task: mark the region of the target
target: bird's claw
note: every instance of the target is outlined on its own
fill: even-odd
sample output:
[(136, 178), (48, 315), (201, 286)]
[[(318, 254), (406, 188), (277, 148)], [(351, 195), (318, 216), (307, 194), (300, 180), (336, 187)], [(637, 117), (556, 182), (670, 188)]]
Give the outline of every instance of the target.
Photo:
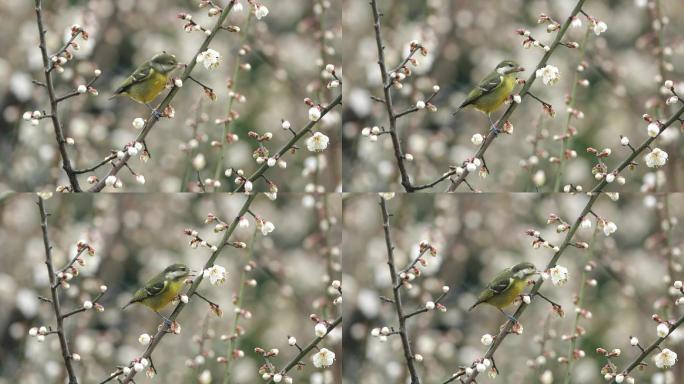
[(153, 109), (152, 112), (152, 116), (156, 119), (160, 119), (162, 116), (161, 111), (160, 113), (157, 109)]
[(495, 136), (499, 135), (502, 131), (501, 129), (494, 125), (493, 124), (490, 128), (490, 132)]

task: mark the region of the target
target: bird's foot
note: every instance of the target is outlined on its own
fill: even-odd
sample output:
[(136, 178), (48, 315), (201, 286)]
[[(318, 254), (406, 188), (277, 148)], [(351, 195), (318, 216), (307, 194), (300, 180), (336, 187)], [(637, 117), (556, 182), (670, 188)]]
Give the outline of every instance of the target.
[(155, 119), (159, 119), (163, 116), (161, 112), (160, 113), (157, 109), (153, 109), (152, 111), (152, 115)]
[(490, 131), (495, 137), (499, 135), (502, 131), (502, 130), (495, 125), (492, 124), (490, 128)]

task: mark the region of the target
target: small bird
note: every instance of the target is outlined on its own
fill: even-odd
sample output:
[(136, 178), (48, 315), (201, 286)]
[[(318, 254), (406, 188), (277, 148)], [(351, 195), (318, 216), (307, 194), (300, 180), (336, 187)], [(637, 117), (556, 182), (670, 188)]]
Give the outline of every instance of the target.
[(533, 264), (528, 262), (521, 262), (510, 268), (506, 268), (494, 278), (480, 294), (476, 303), (469, 308), (469, 311), (482, 303), (486, 303), (496, 307), (501, 312), (515, 323), (517, 320), (502, 310), (504, 308), (513, 303), (516, 298), (521, 294), (527, 285), (528, 279), (539, 272)]
[(115, 91), (111, 98), (121, 95), (127, 96), (137, 102), (146, 105), (156, 114), (159, 113), (148, 104), (152, 101), (165, 89), (168, 79), (169, 73), (180, 66), (174, 55), (164, 52), (154, 56), (153, 58), (139, 66), (131, 75), (127, 77)]
[(510, 60), (504, 60), (475, 87), (468, 94), (465, 101), (459, 107), (455, 114), (462, 109), (468, 106), (472, 106), (487, 115), (493, 131), (497, 133), (499, 131), (493, 123), (491, 119), (491, 113), (499, 108), (510, 95), (516, 83), (516, 73), (523, 71), (525, 70), (514, 61)]
[(133, 297), (122, 309), (123, 310), (130, 305), (134, 303), (140, 303), (150, 308), (168, 323), (172, 323), (169, 319), (160, 314), (159, 310), (165, 307), (176, 298), (183, 287), (185, 279), (192, 274), (190, 270), (185, 264), (172, 264), (164, 269), (164, 270), (145, 283), (144, 287), (137, 290)]

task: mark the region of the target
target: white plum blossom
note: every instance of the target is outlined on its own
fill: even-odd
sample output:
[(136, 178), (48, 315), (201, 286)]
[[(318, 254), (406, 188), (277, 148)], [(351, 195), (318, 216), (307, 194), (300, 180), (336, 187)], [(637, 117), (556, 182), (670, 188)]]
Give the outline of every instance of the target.
[(205, 51), (200, 53), (196, 58), (196, 62), (204, 64), (206, 69), (214, 69), (218, 67), (222, 60), (219, 52), (212, 49), (208, 49)]
[(87, 89), (88, 88), (84, 85), (79, 85), (77, 89), (77, 92), (82, 94), (86, 93)]
[(208, 277), (212, 285), (220, 286), (222, 284), (226, 281), (226, 269), (219, 265), (215, 265), (210, 268), (203, 271), (203, 275), (204, 279)]
[(598, 21), (593, 24), (593, 32), (598, 36), (607, 30), (607, 25), (606, 23), (602, 21)]
[(255, 17), (259, 20), (268, 15), (269, 11), (267, 7), (261, 4), (255, 3), (253, 5), (253, 10)]
[(571, 27), (576, 28), (581, 28), (582, 26), (582, 20), (578, 17), (573, 17), (573, 19), (571, 23)]
[(654, 137), (658, 136), (659, 132), (660, 132), (660, 128), (659, 124), (655, 123), (652, 123), (648, 124), (647, 129), (647, 133), (649, 137)]
[(568, 269), (559, 265), (557, 265), (549, 270), (549, 275), (554, 286), (561, 286), (565, 284), (568, 280)]
[(312, 359), (313, 363), (316, 368), (325, 368), (333, 365), (335, 358), (335, 353), (325, 348), (321, 348), (319, 352), (313, 355)]
[(321, 109), (316, 106), (312, 107), (311, 107), (308, 112), (308, 117), (310, 121), (318, 121), (321, 117)]
[(135, 129), (141, 129), (143, 128), (145, 124), (145, 120), (142, 118), (138, 117), (133, 120), (132, 124)]
[(484, 334), (481, 338), (481, 343), (486, 346), (489, 346), (493, 341), (493, 337), (489, 334)]
[(321, 152), (325, 150), (328, 146), (329, 142), (329, 138), (324, 134), (320, 132), (316, 132), (314, 135), (306, 140), (307, 149), (312, 152)]
[(140, 335), (138, 340), (141, 345), (148, 345), (151, 339), (150, 335), (146, 333), (144, 333)]
[(657, 336), (661, 338), (666, 337), (669, 333), (670, 327), (665, 323), (659, 323), (656, 329)]
[(258, 229), (260, 229), (263, 235), (266, 236), (270, 233), (274, 231), (275, 227), (273, 223), (269, 221), (267, 221), (259, 220), (258, 222), (257, 220), (257, 225)]
[(644, 157), (647, 167), (652, 168), (657, 168), (662, 166), (666, 164), (668, 157), (668, 153), (656, 147), (650, 152), (646, 155)]
[(677, 360), (677, 354), (671, 350), (665, 347), (661, 352), (657, 354), (654, 358), (655, 363), (658, 368), (664, 368), (666, 369), (674, 366)]
[(536, 71), (536, 76), (541, 77), (544, 84), (547, 85), (553, 85), (557, 83), (560, 78), (560, 73), (558, 68), (552, 65), (546, 65), (545, 67), (541, 68)]
[(603, 231), (605, 236), (609, 236), (617, 231), (617, 225), (613, 222), (605, 222), (603, 226)]
[(314, 330), (315, 335), (320, 338), (320, 337), (324, 337), (327, 333), (328, 328), (326, 324), (322, 322), (320, 322), (315, 325)]
[(389, 200), (395, 197), (395, 193), (393, 192), (378, 192), (379, 196), (383, 198), (385, 200)]
[(484, 140), (484, 138), (482, 134), (476, 133), (471, 138), (471, 140), (472, 144), (477, 145), (481, 145)]

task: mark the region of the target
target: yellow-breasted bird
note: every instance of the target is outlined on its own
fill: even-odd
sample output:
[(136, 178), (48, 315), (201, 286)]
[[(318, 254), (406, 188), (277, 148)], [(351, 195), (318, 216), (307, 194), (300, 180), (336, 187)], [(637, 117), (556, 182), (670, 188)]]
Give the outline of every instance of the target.
[(495, 307), (515, 323), (517, 320), (502, 310), (504, 308), (513, 303), (516, 298), (521, 295), (527, 285), (528, 279), (539, 272), (533, 264), (528, 262), (522, 262), (505, 269), (494, 278), (480, 294), (477, 301), (469, 309), (469, 311), (482, 303), (486, 303)]
[(133, 297), (122, 309), (122, 310), (134, 303), (140, 303), (150, 308), (167, 322), (170, 323), (170, 320), (159, 313), (159, 310), (163, 308), (171, 302), (178, 296), (184, 284), (185, 279), (192, 274), (190, 270), (185, 264), (172, 264), (166, 268), (161, 272), (145, 283), (144, 287), (137, 290)]
[(483, 79), (468, 94), (465, 101), (461, 104), (455, 114), (462, 109), (468, 106), (472, 106), (478, 110), (486, 114), (493, 130), (498, 133), (498, 130), (493, 123), (491, 119), (491, 113), (499, 108), (510, 95), (514, 88), (516, 81), (517, 72), (525, 71), (515, 61), (509, 60), (504, 60), (496, 66), (496, 68)]
[(147, 104), (152, 101), (165, 89), (170, 72), (179, 67), (175, 55), (164, 52), (154, 56), (153, 58), (139, 66), (131, 75), (126, 78), (114, 92), (114, 94), (111, 98), (121, 95), (127, 96), (137, 102), (146, 105), (157, 114), (159, 113)]

